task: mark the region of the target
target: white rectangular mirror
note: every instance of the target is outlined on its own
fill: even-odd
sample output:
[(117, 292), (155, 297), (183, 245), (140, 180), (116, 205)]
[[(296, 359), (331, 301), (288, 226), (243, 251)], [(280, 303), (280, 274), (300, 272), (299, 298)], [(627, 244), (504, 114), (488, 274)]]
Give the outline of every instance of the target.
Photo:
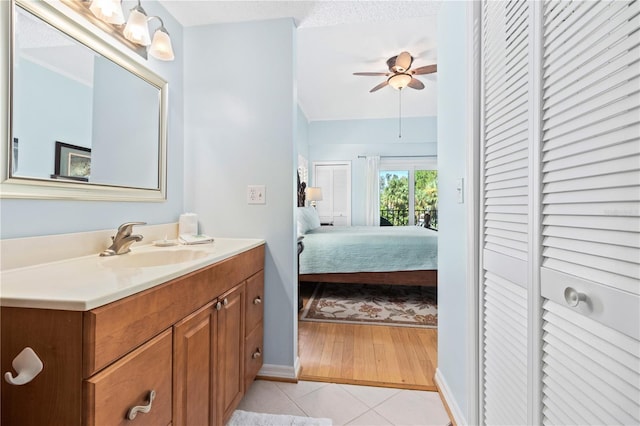
[(1, 195), (7, 198), (62, 198), (142, 201), (165, 200), (166, 158), (166, 126), (167, 82), (100, 37), (81, 16), (75, 19), (46, 3), (16, 0), (12, 3), (11, 24), (12, 31), (10, 92), (9, 137), (3, 151), (5, 155)]

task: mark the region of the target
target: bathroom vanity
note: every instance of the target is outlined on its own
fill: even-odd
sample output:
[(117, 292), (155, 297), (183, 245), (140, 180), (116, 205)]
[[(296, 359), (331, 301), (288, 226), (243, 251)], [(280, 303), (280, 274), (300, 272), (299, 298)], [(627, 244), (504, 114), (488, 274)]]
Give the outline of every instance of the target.
[(1, 422), (7, 425), (108, 425), (127, 424), (150, 425), (224, 425), (229, 418), (262, 365), (263, 335), (264, 242), (260, 240), (217, 240), (213, 245), (169, 248), (145, 247), (137, 252), (108, 259), (93, 256), (2, 272), (3, 288), (1, 314), (1, 366), (3, 375), (9, 371), (14, 378), (19, 372), (12, 367), (12, 360), (26, 347), (31, 347), (42, 361), (44, 369), (25, 385), (12, 385), (2, 379), (1, 396)]

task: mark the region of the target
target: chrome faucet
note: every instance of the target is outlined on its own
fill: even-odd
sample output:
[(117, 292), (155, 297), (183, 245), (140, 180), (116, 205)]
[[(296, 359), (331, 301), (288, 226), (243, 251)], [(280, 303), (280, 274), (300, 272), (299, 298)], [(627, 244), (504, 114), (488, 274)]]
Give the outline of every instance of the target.
[(145, 225), (147, 222), (128, 222), (119, 226), (116, 235), (111, 237), (112, 243), (110, 247), (100, 253), (100, 256), (110, 256), (124, 254), (130, 252), (130, 247), (134, 242), (138, 242), (143, 239), (143, 235), (132, 235), (133, 225)]

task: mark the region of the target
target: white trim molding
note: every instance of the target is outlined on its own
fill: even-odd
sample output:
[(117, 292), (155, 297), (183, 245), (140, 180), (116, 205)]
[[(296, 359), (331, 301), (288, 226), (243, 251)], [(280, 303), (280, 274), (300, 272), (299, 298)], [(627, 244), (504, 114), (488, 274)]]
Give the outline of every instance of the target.
[(455, 400), (445, 379), (442, 375), (440, 370), (437, 367), (434, 378), (439, 390), (442, 397), (445, 401), (453, 417), (454, 422), (458, 425), (465, 425), (469, 424), (464, 416), (463, 412)]
[(262, 368), (258, 371), (258, 376), (262, 378), (283, 379), (290, 381), (297, 381), (298, 379), (301, 368), (299, 357), (297, 356), (293, 366), (288, 366), (273, 364), (263, 364)]
[(480, 424), (479, 398), (481, 394), (480, 387), (480, 336), (481, 332), (479, 316), (480, 272), (481, 223), (480, 200), (481, 129), (480, 82), (480, 40), (481, 4), (477, 2), (468, 2), (466, 15), (466, 54), (467, 58), (466, 93), (467, 100), (466, 145), (466, 193), (467, 239), (466, 292), (468, 317), (467, 322), (467, 418), (470, 424)]

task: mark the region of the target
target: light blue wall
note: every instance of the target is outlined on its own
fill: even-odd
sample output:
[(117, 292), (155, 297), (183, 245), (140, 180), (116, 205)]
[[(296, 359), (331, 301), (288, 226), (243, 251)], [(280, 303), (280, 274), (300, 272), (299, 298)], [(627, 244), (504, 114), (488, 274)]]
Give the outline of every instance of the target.
[[(186, 172), (185, 193), (186, 209), (198, 213), (201, 231), (217, 237), (245, 237), (266, 239), (264, 363), (293, 368), (297, 353), (297, 330), (296, 245), (294, 219), (296, 184), (295, 166), (297, 162), (295, 82), (295, 28), (292, 18), (265, 21), (192, 27), (185, 29), (185, 110)], [(266, 185), (266, 205), (251, 205), (247, 204), (247, 185)]]
[(466, 249), (467, 227), (465, 205), (457, 202), (456, 180), (466, 175), (466, 142), (465, 115), (471, 111), (466, 102), (466, 7), (466, 2), (442, 2), (438, 22), (438, 179), (439, 195), (438, 296), (438, 369), (463, 415), (468, 419), (467, 382), (467, 355), (471, 348), (467, 340), (467, 322), (466, 271), (467, 253)]
[[(55, 149), (56, 141), (87, 147), (91, 147), (92, 103), (92, 88), (23, 58), (18, 61), (19, 70), (16, 74), (16, 82), (14, 93), (14, 102), (17, 112), (14, 116), (13, 137), (19, 138), (19, 153), (17, 174), (21, 176), (48, 178), (54, 173)], [(38, 126), (33, 125), (33, 119), (38, 119)]]
[[(167, 201), (159, 203), (82, 201), (60, 200), (24, 200), (3, 198), (0, 202), (0, 239), (108, 229), (114, 228), (126, 221), (141, 220), (151, 224), (175, 222), (183, 209), (184, 174), (183, 129), (183, 28), (158, 2), (147, 2), (144, 6), (149, 15), (161, 15), (171, 35), (176, 57), (174, 62), (163, 62), (151, 58), (143, 63), (169, 82), (168, 145)], [(8, 39), (10, 26), (2, 22), (0, 35), (3, 39), (2, 47), (7, 44), (3, 42)]]
[(306, 116), (299, 106), (297, 108), (296, 137), (296, 142), (298, 153), (304, 157), (309, 161), (309, 124), (308, 120)]
[(362, 155), (399, 156), (421, 156), (437, 154), (437, 122), (436, 117), (402, 118), (402, 138), (398, 138), (398, 119), (349, 120), (331, 121), (312, 121), (309, 125), (309, 160), (311, 185), (313, 185), (312, 164), (317, 161), (350, 161), (352, 176), (352, 225), (365, 225), (366, 159), (357, 157)]
[[(97, 56), (94, 62), (94, 92), (92, 154), (91, 181), (113, 185), (142, 187), (143, 188), (158, 188), (158, 152), (153, 150), (157, 145), (159, 135), (158, 118), (158, 89), (149, 83), (142, 84), (140, 79), (106, 58)], [(117, 175), (113, 173), (115, 167), (118, 171)], [(114, 127), (114, 123), (121, 124)]]

